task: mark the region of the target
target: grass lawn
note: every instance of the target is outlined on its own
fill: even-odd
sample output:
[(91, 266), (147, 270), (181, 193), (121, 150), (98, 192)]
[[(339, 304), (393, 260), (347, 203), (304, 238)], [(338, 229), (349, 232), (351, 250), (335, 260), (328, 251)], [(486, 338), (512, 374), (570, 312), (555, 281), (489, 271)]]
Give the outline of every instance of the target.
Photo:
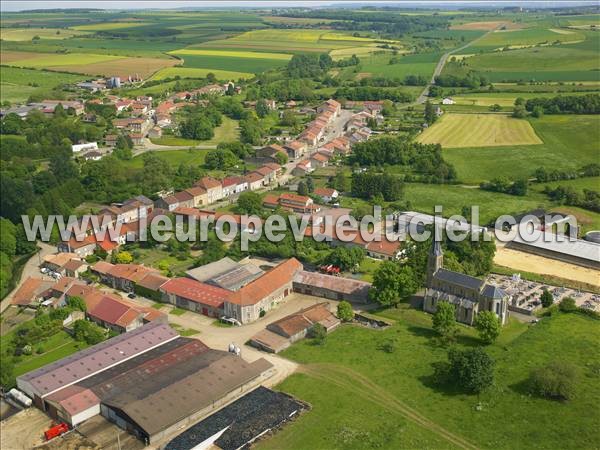
[(152, 76), (152, 80), (161, 80), (167, 78), (173, 78), (177, 76), (184, 78), (205, 78), (208, 73), (213, 73), (218, 80), (227, 80), (250, 79), (255, 75), (247, 72), (231, 71), (201, 68), (179, 67), (169, 67), (160, 70)]
[(361, 263), (358, 271), (361, 275), (361, 280), (371, 282), (373, 281), (373, 275), (381, 263), (383, 261), (372, 258), (365, 257)]
[(239, 136), (239, 129), (238, 122), (227, 117), (223, 117), (221, 125), (214, 129), (214, 135), (212, 139), (203, 141), (183, 138), (177, 136), (167, 135), (150, 140), (155, 144), (169, 146), (190, 146), (190, 147), (206, 145), (217, 145), (223, 142), (232, 142), (238, 140)]
[[(178, 150), (160, 151), (154, 152), (157, 156), (167, 161), (172, 167), (177, 168), (182, 163), (194, 165), (204, 165), (205, 154), (211, 150), (205, 149), (196, 149), (182, 150), (176, 149)], [(129, 169), (142, 169), (143, 165), (143, 160), (142, 156), (138, 156), (124, 163)]]
[(596, 116), (572, 115), (547, 115), (542, 118), (529, 120), (537, 135), (543, 140), (543, 145), (520, 145), (497, 147), (452, 148), (444, 151), (444, 158), (455, 166), (460, 180), (465, 183), (478, 184), (482, 181), (501, 176), (505, 176), (514, 179), (530, 177), (536, 168), (544, 166), (549, 169), (568, 170), (575, 170), (586, 164), (598, 162), (598, 149), (597, 144), (600, 139), (600, 119)]
[(187, 310), (175, 307), (170, 310), (169, 313), (170, 314), (177, 316), (180, 316), (186, 313), (187, 311)]
[[(446, 360), (447, 349), (435, 344), (430, 315), (408, 309), (404, 305), (398, 309), (383, 311), (382, 316), (396, 320), (394, 325), (385, 330), (375, 330), (349, 325), (343, 326), (328, 337), (323, 345), (315, 346), (308, 340), (300, 341), (281, 354), (302, 364), (299, 372), (286, 379), (278, 388), (310, 403), (313, 409), (258, 446), (265, 448), (455, 448), (431, 428), (439, 426), (480, 448), (527, 448), (534, 442), (536, 448), (555, 448), (558, 441), (562, 448), (593, 448), (600, 438), (598, 403), (600, 396), (599, 372), (600, 362), (596, 339), (600, 322), (583, 316), (559, 314), (531, 326), (513, 321), (504, 328), (498, 342), (485, 349), (496, 361), (495, 385), (480, 397), (482, 409), (477, 408), (478, 398), (435, 385), (432, 379), (434, 363)], [(572, 363), (578, 370), (577, 394), (568, 404), (529, 396), (523, 386), (530, 371), (555, 359)], [(481, 345), (473, 329), (461, 326), (458, 345), (467, 347)], [(406, 416), (407, 407), (428, 421), (428, 426), (418, 425)], [(382, 344), (392, 341), (396, 350), (389, 354), (380, 349)]]
[[(136, 254), (135, 263), (142, 264), (159, 269), (159, 266), (166, 266), (175, 274), (183, 272), (191, 267), (195, 258), (191, 257), (182, 260), (170, 255), (168, 251), (157, 248), (150, 249), (140, 248), (130, 250)], [(168, 270), (164, 270), (165, 274)]]
[(492, 147), (518, 145), (534, 145), (543, 143), (527, 120), (513, 118), (507, 115), (495, 114), (454, 114), (446, 113), (438, 121), (418, 136), (417, 140), (425, 144), (438, 143), (445, 148), (480, 147)]
[[(195, 329), (182, 327), (182, 326), (177, 324), (171, 323), (170, 326), (178, 332), (181, 336), (186, 337), (192, 336), (200, 333), (200, 331)], [(175, 314), (178, 315), (182, 315), (180, 314)]]

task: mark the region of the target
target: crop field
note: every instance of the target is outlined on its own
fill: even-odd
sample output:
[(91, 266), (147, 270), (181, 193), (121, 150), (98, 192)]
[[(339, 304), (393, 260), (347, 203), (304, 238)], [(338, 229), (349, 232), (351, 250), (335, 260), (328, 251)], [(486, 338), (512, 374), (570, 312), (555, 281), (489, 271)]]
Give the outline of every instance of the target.
[(170, 67), (161, 70), (154, 74), (152, 78), (154, 80), (159, 80), (178, 76), (182, 78), (204, 78), (209, 73), (213, 73), (218, 80), (230, 80), (247, 79), (252, 78), (254, 74), (246, 72), (219, 70), (198, 68), (176, 67)]
[(358, 38), (340, 33), (333, 33), (316, 29), (299, 29), (295, 30), (268, 29), (264, 30), (253, 30), (227, 39), (211, 41), (193, 46), (193, 48), (210, 48), (220, 50), (234, 49), (281, 53), (316, 52), (327, 52), (331, 50), (373, 44), (377, 40), (366, 38)]
[(565, 43), (574, 42), (585, 40), (585, 34), (572, 30), (567, 30), (551, 28), (547, 29), (537, 28), (529, 28), (520, 30), (497, 30), (487, 35), (477, 42), (477, 47), (499, 48), (509, 46), (509, 47), (530, 46), (541, 44), (551, 44), (557, 42)]
[(125, 79), (129, 76), (137, 74), (145, 79), (162, 69), (172, 67), (180, 62), (174, 59), (146, 58), (131, 58), (123, 58), (113, 59), (95, 63), (57, 66), (49, 66), (48, 69), (61, 70), (91, 75), (118, 76)]
[(71, 27), (72, 29), (82, 31), (105, 31), (125, 29), (130, 28), (148, 25), (149, 22), (140, 21), (132, 22), (110, 22), (93, 24), (87, 25), (83, 25)]
[(38, 91), (49, 90), (62, 84), (75, 83), (84, 79), (85, 77), (77, 75), (68, 74), (37, 70), (16, 68), (4, 66), (0, 66), (0, 80), (1, 78), (0, 101), (2, 102), (6, 101), (15, 102), (25, 101), (33, 93)]
[(436, 52), (434, 53), (429, 53), (410, 55), (397, 55), (398, 63), (390, 64), (391, 55), (377, 55), (366, 57), (361, 59), (361, 72), (369, 74), (374, 77), (398, 78), (402, 79), (407, 75), (421, 75), (430, 78), (441, 56), (441, 53)]
[(52, 54), (24, 52), (2, 52), (2, 64), (8, 64), (20, 67), (33, 68), (43, 68), (63, 66), (82, 65), (91, 64), (119, 59), (119, 56), (95, 54), (81, 54), (77, 53), (65, 54)]
[(508, 28), (511, 26), (511, 22), (501, 21), (484, 21), (482, 22), (469, 22), (458, 24), (452, 25), (451, 28), (453, 30), (462, 30), (469, 31), (467, 30), (490, 31), (504, 26)]
[(30, 41), (36, 36), (42, 39), (59, 40), (70, 38), (76, 36), (87, 34), (83, 32), (73, 30), (53, 28), (36, 28), (18, 29), (2, 28), (0, 32), (0, 36), (3, 41)]
[(439, 143), (445, 148), (506, 146), (511, 145), (533, 145), (542, 143), (528, 121), (514, 118), (505, 115), (495, 114), (452, 114), (448, 113), (443, 116), (433, 125), (424, 131), (417, 139), (423, 143)]
[(453, 148), (444, 151), (444, 158), (455, 166), (460, 180), (465, 183), (478, 184), (483, 181), (502, 176), (513, 179), (528, 178), (539, 167), (562, 170), (576, 170), (584, 165), (598, 162), (598, 143), (600, 139), (600, 118), (596, 116), (568, 115), (547, 115), (542, 118), (529, 120), (536, 134), (544, 143), (540, 145), (518, 145), (499, 148), (489, 147)]
[(225, 70), (235, 71), (241, 69), (247, 72), (256, 73), (260, 73), (273, 68), (284, 66), (291, 59), (292, 55), (283, 53), (273, 53), (245, 51), (212, 50), (208, 49), (182, 49), (170, 52), (170, 53), (184, 60), (183, 67)]
[[(396, 323), (384, 330), (374, 330), (358, 326), (344, 325), (329, 335), (321, 346), (304, 339), (283, 352), (283, 356), (299, 363), (301, 368), (277, 387), (309, 403), (313, 407), (270, 438), (258, 444), (260, 449), (305, 448), (349, 449), (359, 448), (457, 448), (434, 431), (433, 425), (418, 425), (406, 415), (408, 410), (468, 441), (475, 448), (511, 449), (534, 441), (539, 448), (553, 448), (562, 436), (571, 436), (561, 447), (572, 449), (593, 447), (599, 438), (596, 402), (600, 393), (596, 368), (600, 362), (596, 348), (597, 320), (579, 315), (556, 314), (534, 326), (512, 321), (503, 329), (497, 342), (484, 349), (496, 362), (495, 385), (479, 397), (437, 385), (433, 378), (435, 364), (446, 360), (447, 348), (433, 343), (436, 334), (431, 328), (431, 315), (402, 306), (378, 313)], [(578, 373), (576, 397), (568, 402), (552, 401), (528, 395), (526, 384), (530, 371), (554, 360), (566, 361), (575, 366)], [(465, 348), (481, 345), (473, 328), (460, 326), (456, 345)], [(393, 348), (391, 352), (384, 350), (384, 345)], [(535, 417), (535, 427), (530, 420)]]

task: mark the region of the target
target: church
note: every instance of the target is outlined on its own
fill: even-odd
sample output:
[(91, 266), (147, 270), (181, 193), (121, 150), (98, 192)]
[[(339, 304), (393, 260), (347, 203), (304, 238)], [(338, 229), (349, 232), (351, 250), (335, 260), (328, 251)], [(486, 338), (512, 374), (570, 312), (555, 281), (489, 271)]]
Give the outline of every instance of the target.
[(452, 271), (443, 268), (443, 251), (440, 243), (434, 240), (432, 247), (428, 257), (426, 291), (422, 308), (427, 312), (432, 313), (436, 312), (438, 302), (450, 302), (456, 307), (456, 321), (470, 325), (474, 325), (477, 314), (481, 311), (493, 311), (499, 318), (502, 325), (508, 321), (508, 308), (509, 296), (501, 289), (478, 278)]

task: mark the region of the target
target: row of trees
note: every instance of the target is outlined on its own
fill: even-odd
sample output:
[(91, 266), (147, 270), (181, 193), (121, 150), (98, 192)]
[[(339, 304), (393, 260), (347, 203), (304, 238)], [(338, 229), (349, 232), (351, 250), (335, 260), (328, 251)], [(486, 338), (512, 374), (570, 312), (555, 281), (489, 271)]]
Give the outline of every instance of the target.
[(480, 185), (480, 189), (496, 192), (519, 196), (523, 196), (527, 195), (528, 187), (528, 182), (526, 179), (522, 179), (514, 181), (512, 181), (505, 177), (500, 177), (492, 180), (488, 182), (482, 182)]
[(381, 88), (374, 86), (361, 86), (357, 87), (342, 87), (336, 90), (334, 97), (339, 98), (343, 98), (354, 101), (367, 101), (390, 100), (394, 102), (405, 103), (413, 101), (414, 99), (413, 95), (400, 89), (390, 88)]
[(596, 212), (600, 212), (600, 192), (588, 189), (583, 189), (580, 193), (571, 186), (558, 186), (554, 188), (546, 186), (543, 191), (551, 200), (567, 205), (581, 207), (581, 208)]
[(583, 166), (578, 170), (571, 170), (549, 169), (542, 167), (537, 168), (532, 175), (536, 180), (538, 182), (548, 182), (553, 181), (575, 179), (581, 177), (591, 177), (600, 176), (600, 164), (594, 163)]
[(600, 94), (584, 94), (586, 95), (567, 96), (559, 95), (555, 97), (539, 97), (528, 99), (525, 103), (526, 111), (533, 112), (539, 109), (546, 114), (600, 114)]
[(402, 198), (403, 192), (403, 183), (399, 177), (386, 173), (381, 174), (375, 171), (369, 171), (365, 172), (358, 172), (353, 174), (351, 184), (351, 192), (354, 197), (366, 199), (382, 199), (378, 202), (387, 201), (396, 201)]

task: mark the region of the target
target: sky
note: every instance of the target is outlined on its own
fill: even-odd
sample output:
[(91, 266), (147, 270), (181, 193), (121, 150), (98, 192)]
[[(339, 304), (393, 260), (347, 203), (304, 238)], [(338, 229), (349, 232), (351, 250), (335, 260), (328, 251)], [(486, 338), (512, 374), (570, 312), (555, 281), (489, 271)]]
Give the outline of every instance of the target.
[[(336, 1), (310, 0), (291, 1), (277, 0), (242, 0), (198, 1), (158, 0), (154, 1), (142, 0), (100, 1), (73, 0), (67, 1), (39, 1), (1, 0), (0, 5), (0, 11), (18, 11), (34, 9), (77, 8), (124, 9), (167, 8), (197, 7), (312, 7), (334, 5)], [(507, 0), (500, 1), (488, 0), (468, 1), (452, 0), (448, 1), (440, 0), (429, 0), (417, 2), (413, 1), (392, 1), (378, 0), (374, 1), (364, 0), (360, 1), (340, 0), (337, 3), (346, 5), (356, 3), (363, 5), (367, 3), (384, 4), (399, 6), (403, 4), (413, 8), (419, 5), (427, 7), (440, 6), (444, 4), (456, 6), (468, 4), (472, 5), (491, 4), (505, 5), (510, 4), (546, 6), (571, 5), (598, 4), (595, 0), (585, 1), (567, 1)]]

